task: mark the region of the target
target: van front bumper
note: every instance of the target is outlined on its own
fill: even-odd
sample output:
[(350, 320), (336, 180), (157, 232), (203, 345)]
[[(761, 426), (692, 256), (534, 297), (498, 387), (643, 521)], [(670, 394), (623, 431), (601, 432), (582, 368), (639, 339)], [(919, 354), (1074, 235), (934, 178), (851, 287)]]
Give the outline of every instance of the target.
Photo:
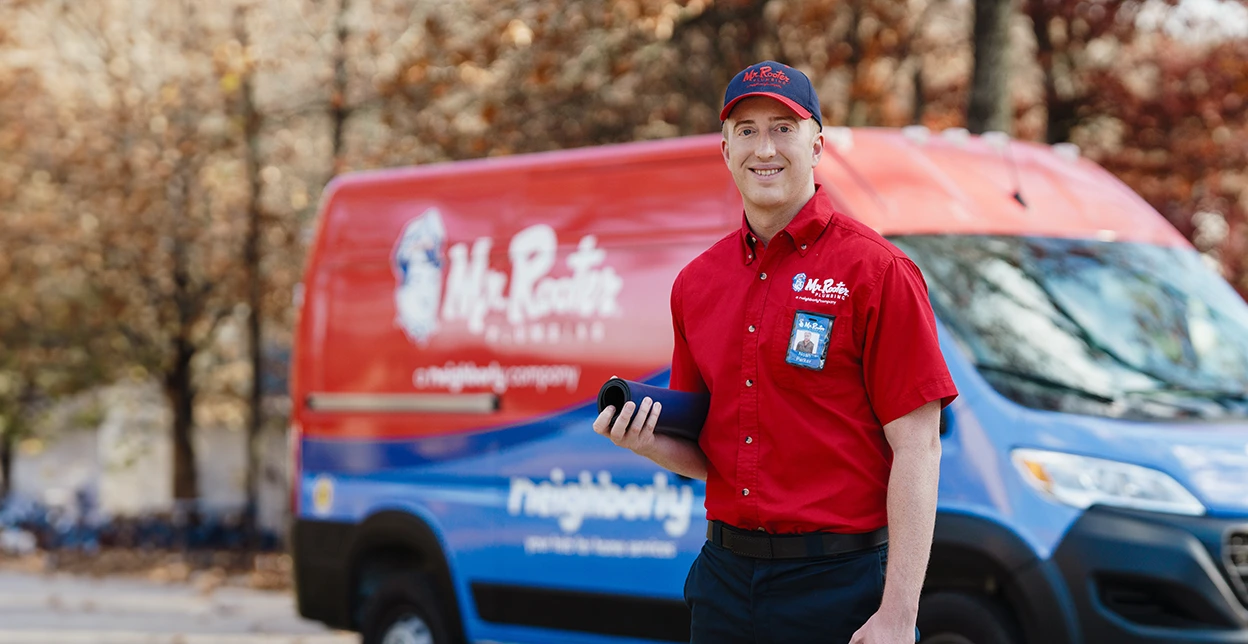
[(1244, 571), (1231, 560), (1243, 558), (1241, 543), (1248, 546), (1248, 517), (1235, 520), (1206, 517), (1187, 517), (1099, 507), (1093, 507), (1077, 520), (1051, 558), (1063, 575), (1078, 613), (1084, 642), (1248, 643), (1248, 591), (1245, 587)]

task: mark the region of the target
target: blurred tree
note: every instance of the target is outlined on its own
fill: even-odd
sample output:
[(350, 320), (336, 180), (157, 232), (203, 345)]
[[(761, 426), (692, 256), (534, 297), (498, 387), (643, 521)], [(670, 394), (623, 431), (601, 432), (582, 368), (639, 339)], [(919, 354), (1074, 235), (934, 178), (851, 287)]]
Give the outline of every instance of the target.
[(260, 468), (259, 443), (263, 420), (263, 336), (262, 329), (264, 280), (261, 269), (262, 242), (261, 171), (260, 137), (263, 119), (256, 106), (255, 89), (255, 65), (250, 49), (250, 38), (247, 23), (248, 8), (240, 6), (234, 9), (234, 36), (241, 49), (234, 65), (218, 56), (218, 72), (227, 87), (237, 86), (234, 98), (237, 105), (234, 110), (241, 127), (247, 188), (246, 223), (243, 252), (248, 314), (247, 318), (248, 346), (251, 377), (248, 387), (248, 416), (246, 433), (245, 523), (249, 532), (254, 532), (258, 502), (258, 480)]
[(1083, 0), (1023, 0), (1023, 12), (1030, 20), (1036, 45), (1036, 59), (1042, 73), (1043, 92), (1046, 117), (1045, 141), (1052, 143), (1069, 141), (1072, 130), (1092, 114), (1089, 109), (1101, 87), (1096, 83), (1118, 60), (1123, 49), (1131, 46), (1139, 35), (1138, 16), (1148, 4), (1174, 5), (1179, 0), (1101, 0), (1090, 2)]
[[(39, 167), (56, 141), (55, 129), (47, 118), (41, 118), (38, 98), (46, 93), (31, 57), (20, 57), (5, 22), (0, 22), (0, 220), (5, 222), (0, 241), (0, 499), (10, 492), (15, 443), (28, 434), (37, 414), (59, 395), (69, 394), (104, 380), (103, 367), (93, 350), (98, 348), (94, 329), (81, 323), (82, 314), (92, 303), (85, 285), (85, 275), (72, 248), (66, 245), (64, 222), (53, 209), (55, 175)], [(90, 220), (72, 220), (70, 227), (93, 225)]]
[[(1074, 141), (1093, 159), (1117, 175), (1161, 212), (1219, 267), (1241, 294), (1248, 293), (1248, 178), (1242, 168), (1246, 133), (1245, 104), (1248, 93), (1244, 41), (1213, 39), (1211, 25), (1189, 24), (1176, 32), (1164, 27), (1164, 17), (1184, 9), (1177, 0), (1140, 1), (1134, 0), (1024, 0), (1024, 12), (1030, 19), (1043, 86), (1040, 106), (1046, 113), (1043, 137), (1047, 142)], [(1142, 20), (1145, 11), (1153, 12), (1153, 20)]]
[(1012, 132), (1012, 114), (1008, 108), (1009, 84), (1009, 73), (1010, 28), (1014, 11), (1014, 0), (975, 0), (974, 5), (973, 51), (974, 59), (969, 105), (967, 111), (967, 128), (974, 133), (990, 131)]
[(1099, 117), (1075, 132), (1075, 138), (1092, 158), (1117, 175), (1161, 212), (1219, 267), (1242, 295), (1248, 295), (1248, 172), (1243, 161), (1248, 155), (1248, 42), (1233, 39), (1213, 46), (1192, 46), (1158, 35), (1153, 43), (1123, 62), (1123, 67), (1096, 76), (1098, 91), (1091, 109)]
[(347, 18), (350, 7), (350, 0), (339, 0), (336, 16), (334, 21), (335, 47), (332, 55), (333, 61), (333, 82), (329, 104), (332, 133), (332, 170), (331, 177), (341, 173), (344, 167), (343, 149), (346, 123), (353, 110), (347, 102), (348, 70), (347, 65), (348, 59), (347, 42), (350, 33)]
[(117, 2), (45, 4), (41, 8), (63, 30), (55, 38), (57, 72), (67, 81), (49, 103), (64, 137), (54, 156), (43, 163), (57, 174), (58, 209), (95, 222), (76, 242), (97, 307), (84, 312), (84, 321), (108, 330), (108, 346), (118, 371), (159, 376), (172, 411), (174, 498), (187, 501), (199, 495), (192, 435), (197, 387), (192, 360), (212, 339), (217, 326), (239, 303), (244, 272), (237, 269), (247, 221), (237, 215), (246, 204), (247, 184), (238, 156), (238, 140), (229, 134), (224, 92), (238, 79), (218, 76), (213, 65), (214, 44), (229, 40), (222, 30), (220, 13), (187, 1), (140, 7)]
[[(526, 152), (718, 131), (723, 89), (736, 71), (758, 60), (774, 59), (802, 68), (812, 78), (823, 100), (826, 124), (901, 125), (913, 120), (912, 79), (924, 70), (923, 58), (941, 41), (931, 33), (947, 24), (953, 10), (938, 0), (808, 0), (790, 3), (744, 0), (666, 2), (657, 0), (556, 2), (552, 0), (462, 1), (454, 3), (374, 2), (365, 9), (371, 26), (353, 35), (355, 46), (345, 68), (358, 71), (347, 84), (343, 105), (359, 105), (371, 91), (379, 98), (378, 128), (344, 143), (348, 167), (371, 167)], [(360, 82), (366, 69), (373, 83)]]

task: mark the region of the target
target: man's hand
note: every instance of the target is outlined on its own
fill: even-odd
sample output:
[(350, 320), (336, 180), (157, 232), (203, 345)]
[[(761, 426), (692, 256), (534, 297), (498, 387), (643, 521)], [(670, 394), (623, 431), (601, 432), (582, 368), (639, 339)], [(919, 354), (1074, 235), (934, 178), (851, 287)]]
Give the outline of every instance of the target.
[(666, 469), (680, 475), (705, 481), (707, 476), (707, 459), (696, 442), (660, 434), (656, 435), (654, 431), (661, 411), (661, 404), (646, 396), (638, 407), (631, 401), (624, 403), (619, 417), (612, 424), (611, 419), (615, 411), (613, 406), (607, 406), (599, 415), (593, 424), (594, 431), (611, 439), (615, 445), (628, 449)]
[(880, 609), (859, 629), (851, 637), (850, 644), (913, 644), (915, 640), (915, 619), (908, 619), (902, 615), (891, 614)]
[(637, 410), (632, 401), (624, 402), (619, 416), (613, 424), (609, 424), (615, 411), (614, 406), (605, 407), (593, 424), (594, 431), (611, 439), (615, 445), (628, 449), (644, 457), (653, 453), (656, 442), (654, 432), (661, 410), (661, 403), (655, 402), (649, 397), (645, 397)]

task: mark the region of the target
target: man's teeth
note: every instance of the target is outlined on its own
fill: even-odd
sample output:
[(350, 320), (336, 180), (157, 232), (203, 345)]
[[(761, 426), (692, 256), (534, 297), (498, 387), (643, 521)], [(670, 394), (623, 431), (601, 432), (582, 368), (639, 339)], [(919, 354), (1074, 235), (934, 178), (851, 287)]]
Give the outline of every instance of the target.
[(761, 176), (771, 176), (780, 172), (780, 169), (756, 169), (752, 171)]

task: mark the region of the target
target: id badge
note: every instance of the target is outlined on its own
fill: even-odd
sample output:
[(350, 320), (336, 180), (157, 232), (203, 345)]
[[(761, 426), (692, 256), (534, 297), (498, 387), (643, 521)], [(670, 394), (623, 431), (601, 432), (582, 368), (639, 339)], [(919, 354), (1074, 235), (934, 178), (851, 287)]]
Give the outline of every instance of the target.
[(818, 371), (824, 368), (828, 344), (835, 317), (817, 314), (798, 310), (794, 318), (786, 358), (787, 364)]

